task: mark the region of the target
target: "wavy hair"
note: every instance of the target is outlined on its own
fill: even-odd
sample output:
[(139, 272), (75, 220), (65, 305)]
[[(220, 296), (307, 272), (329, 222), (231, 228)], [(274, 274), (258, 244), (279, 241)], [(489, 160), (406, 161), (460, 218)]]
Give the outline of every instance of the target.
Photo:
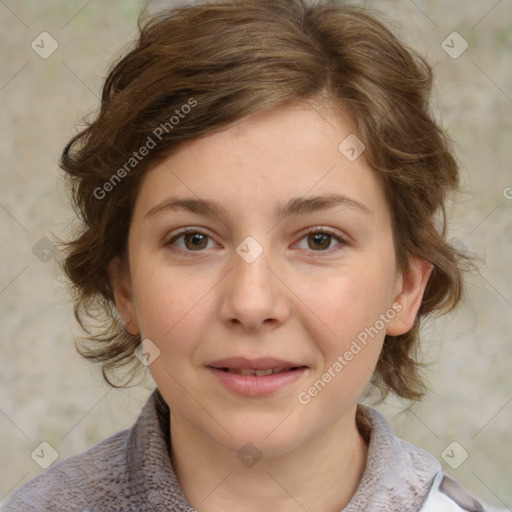
[[(385, 396), (391, 391), (404, 398), (418, 401), (426, 391), (417, 354), (421, 318), (453, 310), (462, 297), (464, 255), (446, 241), (445, 203), (450, 193), (458, 189), (458, 167), (450, 142), (430, 112), (432, 73), (427, 61), (397, 39), (377, 14), (361, 7), (342, 5), (335, 1), (277, 0), (237, 0), (204, 3), (167, 10), (139, 18), (140, 35), (134, 45), (112, 66), (104, 84), (99, 111), (93, 120), (65, 146), (60, 164), (66, 175), (73, 206), (83, 225), (74, 238), (66, 242), (62, 266), (71, 283), (75, 316), (87, 335), (76, 344), (81, 355), (101, 364), (104, 377), (112, 386), (128, 385), (139, 366), (133, 354), (141, 339), (126, 332), (116, 308), (108, 272), (109, 263), (116, 256), (126, 257), (128, 233), (133, 206), (143, 174), (183, 142), (219, 130), (254, 114), (300, 100), (327, 99), (331, 105), (349, 113), (357, 125), (358, 137), (366, 144), (365, 160), (380, 178), (390, 208), (398, 269), (407, 272), (409, 256), (427, 259), (434, 266), (413, 329), (400, 336), (387, 336), (371, 383)], [(129, 161), (159, 126), (165, 126), (154, 149), (141, 161)], [(192, 100), (197, 104), (171, 128), (169, 124)], [(119, 368), (131, 368), (121, 383), (113, 378)]]

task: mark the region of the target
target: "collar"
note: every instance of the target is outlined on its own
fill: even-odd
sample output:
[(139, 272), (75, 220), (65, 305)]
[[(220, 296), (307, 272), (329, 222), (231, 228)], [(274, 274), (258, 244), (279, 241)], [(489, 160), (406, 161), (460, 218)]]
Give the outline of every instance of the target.
[[(369, 446), (366, 467), (358, 487), (352, 499), (342, 512), (358, 512), (362, 510), (370, 510), (374, 512), (389, 512), (399, 510), (418, 511), (427, 495), (435, 476), (441, 469), (440, 462), (425, 451), (396, 437), (387, 421), (378, 411), (360, 404), (357, 410), (356, 421)], [(172, 509), (184, 512), (195, 512), (188, 502), (176, 478), (169, 455), (170, 450), (169, 409), (158, 389), (155, 389), (147, 401), (134, 425), (130, 430), (126, 441), (125, 452), (130, 486), (141, 488), (154, 512)]]
[(180, 486), (173, 469), (170, 457), (170, 425), (169, 408), (157, 387), (149, 397), (140, 414), (128, 435), (125, 453), (130, 487), (143, 489), (142, 495), (147, 499), (148, 506), (147, 510), (154, 512), (173, 510), (184, 512), (197, 512), (189, 504)]
[(361, 433), (368, 441), (368, 452), (366, 466), (358, 487), (349, 504), (341, 512), (358, 512), (362, 510), (370, 510), (374, 512), (389, 512), (398, 510), (415, 511), (419, 510), (429, 491), (435, 476), (442, 469), (438, 460), (424, 450), (396, 437), (386, 419), (375, 409), (359, 404), (356, 416), (356, 421)]

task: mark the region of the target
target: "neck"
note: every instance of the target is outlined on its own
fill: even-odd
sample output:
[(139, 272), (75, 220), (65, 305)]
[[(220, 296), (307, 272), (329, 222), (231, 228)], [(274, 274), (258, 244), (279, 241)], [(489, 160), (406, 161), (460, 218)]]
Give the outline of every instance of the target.
[(355, 424), (355, 407), (351, 412), (316, 437), (288, 452), (278, 456), (261, 458), (253, 465), (244, 466), (237, 457), (236, 453), (218, 444), (171, 411), (171, 460), (179, 483), (190, 504), (199, 512), (226, 512), (244, 510), (252, 512), (268, 511), (270, 507), (281, 512), (295, 511), (301, 509), (311, 511), (338, 512), (346, 506), (354, 494), (363, 474), (366, 462), (367, 446)]

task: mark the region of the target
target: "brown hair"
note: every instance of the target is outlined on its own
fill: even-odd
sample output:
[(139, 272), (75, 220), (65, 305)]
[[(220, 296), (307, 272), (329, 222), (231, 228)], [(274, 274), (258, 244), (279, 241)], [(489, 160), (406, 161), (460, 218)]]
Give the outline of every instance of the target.
[[(242, 0), (206, 3), (164, 11), (139, 22), (140, 37), (133, 48), (113, 66), (104, 85), (100, 110), (94, 121), (70, 141), (62, 154), (61, 167), (67, 174), (73, 203), (83, 228), (67, 245), (63, 267), (73, 286), (75, 316), (88, 336), (76, 345), (83, 356), (101, 363), (104, 377), (111, 385), (117, 368), (138, 366), (133, 353), (142, 340), (125, 332), (116, 308), (108, 272), (109, 262), (118, 255), (125, 258), (132, 209), (143, 174), (181, 142), (222, 129), (253, 114), (300, 100), (327, 99), (330, 104), (349, 113), (357, 125), (358, 137), (366, 144), (365, 159), (382, 181), (391, 210), (398, 268), (406, 272), (409, 256), (421, 257), (432, 263), (433, 269), (414, 327), (402, 336), (387, 336), (372, 382), (385, 397), (390, 390), (402, 398), (419, 399), (424, 393), (417, 353), (420, 319), (428, 314), (452, 311), (462, 297), (462, 254), (445, 242), (445, 203), (448, 193), (458, 188), (458, 168), (448, 141), (428, 110), (432, 79), (430, 66), (418, 54), (406, 48), (368, 9), (329, 1), (312, 4), (304, 0)], [(156, 144), (139, 159), (138, 149), (151, 146), (150, 140)]]

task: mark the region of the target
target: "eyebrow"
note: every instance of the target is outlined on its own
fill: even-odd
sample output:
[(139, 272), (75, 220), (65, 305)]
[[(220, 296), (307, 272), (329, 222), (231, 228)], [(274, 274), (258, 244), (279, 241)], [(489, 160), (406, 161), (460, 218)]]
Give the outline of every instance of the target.
[[(327, 194), (310, 197), (297, 197), (290, 199), (285, 205), (278, 205), (274, 212), (275, 218), (279, 221), (289, 216), (306, 214), (341, 206), (355, 210), (373, 216), (373, 212), (364, 204), (356, 200), (340, 194)], [(214, 216), (224, 219), (228, 217), (227, 210), (217, 201), (193, 198), (173, 198), (172, 197), (164, 200), (146, 212), (144, 219), (167, 212), (180, 211), (186, 211), (207, 216)]]

